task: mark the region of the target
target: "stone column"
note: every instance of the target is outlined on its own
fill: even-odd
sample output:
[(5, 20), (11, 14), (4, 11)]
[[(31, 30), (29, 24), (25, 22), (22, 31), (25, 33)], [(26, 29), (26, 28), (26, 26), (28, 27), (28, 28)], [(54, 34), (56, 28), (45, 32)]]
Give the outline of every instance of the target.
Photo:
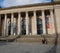
[(13, 35), (13, 26), (14, 18), (13, 20), (14, 16), (12, 12), (11, 17), (11, 35)]
[(1, 14), (0, 16), (0, 36), (1, 34)]
[(33, 14), (34, 15), (33, 19), (32, 23), (33, 21), (33, 27), (32, 25), (33, 28), (32, 33), (33, 31), (33, 35), (37, 35), (37, 24), (36, 15), (36, 11), (34, 11)]
[(7, 25), (7, 14), (5, 14), (4, 23), (4, 38), (6, 35), (6, 31), (7, 27), (6, 29)]
[(51, 22), (51, 30), (53, 34), (55, 34), (55, 30), (54, 21), (53, 10), (50, 10), (50, 14)]
[(21, 15), (22, 14), (18, 13), (18, 35), (20, 35), (20, 21)]
[(29, 31), (28, 22), (29, 24), (28, 13), (29, 12), (26, 12), (26, 35), (28, 35)]
[(43, 35), (46, 34), (46, 28), (45, 19), (44, 10), (42, 10), (42, 18), (43, 30)]

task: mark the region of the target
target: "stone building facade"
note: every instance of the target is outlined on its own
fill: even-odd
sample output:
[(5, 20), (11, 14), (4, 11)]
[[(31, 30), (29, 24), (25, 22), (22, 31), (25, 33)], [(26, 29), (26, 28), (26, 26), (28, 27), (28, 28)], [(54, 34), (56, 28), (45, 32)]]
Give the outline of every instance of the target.
[(50, 3), (42, 3), (27, 5), (21, 6), (17, 6), (13, 7), (5, 8), (0, 9), (0, 35), (4, 37), (7, 36), (14, 35), (12, 36), (19, 35), (44, 35), (48, 34), (52, 35), (53, 34), (60, 34), (60, 2), (54, 2)]

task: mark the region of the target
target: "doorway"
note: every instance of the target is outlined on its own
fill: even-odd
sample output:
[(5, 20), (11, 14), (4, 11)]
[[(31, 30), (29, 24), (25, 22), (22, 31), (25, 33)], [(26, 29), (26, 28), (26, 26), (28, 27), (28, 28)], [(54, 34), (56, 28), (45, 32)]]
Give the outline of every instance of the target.
[(25, 18), (22, 18), (21, 23), (21, 35), (25, 35), (26, 33), (26, 25)]
[(37, 18), (37, 34), (42, 34), (43, 32), (42, 23), (42, 19), (41, 18)]

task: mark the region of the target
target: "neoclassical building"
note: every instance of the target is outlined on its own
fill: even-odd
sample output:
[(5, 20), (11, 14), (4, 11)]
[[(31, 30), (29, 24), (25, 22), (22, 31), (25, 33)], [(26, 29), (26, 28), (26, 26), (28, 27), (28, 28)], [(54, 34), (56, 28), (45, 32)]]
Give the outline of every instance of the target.
[(42, 35), (51, 34), (49, 35), (56, 34), (60, 34), (60, 2), (51, 2), (47, 3), (43, 3), (33, 4), (20, 6), (16, 6), (7, 8), (1, 8), (0, 11), (0, 36), (4, 36), (2, 37), (13, 35), (13, 36), (20, 35)]

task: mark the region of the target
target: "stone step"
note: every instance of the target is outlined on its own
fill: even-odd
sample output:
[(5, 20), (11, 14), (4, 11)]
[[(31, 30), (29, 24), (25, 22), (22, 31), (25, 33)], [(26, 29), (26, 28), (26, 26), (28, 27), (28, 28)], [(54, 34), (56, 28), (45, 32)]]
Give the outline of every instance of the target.
[(15, 41), (20, 42), (42, 42), (42, 38), (19, 38)]
[(60, 43), (60, 38), (57, 38), (53, 36), (48, 36), (50, 35), (46, 36), (41, 35), (43, 36), (39, 35), (24, 35), (26, 36), (22, 35), (17, 36), (19, 35), (14, 36), (12, 35), (4, 38), (0, 38), (0, 40), (9, 40), (9, 41), (14, 39), (14, 41), (19, 42), (35, 42), (42, 43), (42, 40), (44, 40), (44, 37), (47, 38), (48, 44), (55, 44), (56, 39), (59, 45)]
[[(26, 37), (18, 38), (16, 41), (18, 42), (38, 42), (38, 43), (44, 43), (41, 41), (45, 39), (43, 37), (37, 37), (36, 36), (32, 38), (30, 37), (29, 39), (28, 37), (25, 36)], [(55, 44), (55, 42), (57, 42), (57, 44), (60, 44), (60, 38), (51, 38), (51, 37), (50, 38), (49, 37), (47, 39), (48, 44)], [(35, 37), (36, 37), (36, 38)]]
[(60, 46), (60, 38), (55, 39), (57, 38), (47, 38), (48, 42), (48, 44), (59, 44)]
[(18, 35), (15, 36), (11, 35), (6, 37), (2, 37), (1, 36), (0, 41), (13, 41), (19, 37)]
[(40, 36), (36, 35), (33, 35), (29, 36), (31, 35), (27, 35), (23, 36), (25, 35), (20, 35), (21, 38), (39, 38), (43, 36), (38, 35)]
[(57, 36), (55, 35), (20, 35), (21, 38), (38, 38), (42, 37), (45, 38), (43, 37), (50, 38), (55, 38)]

